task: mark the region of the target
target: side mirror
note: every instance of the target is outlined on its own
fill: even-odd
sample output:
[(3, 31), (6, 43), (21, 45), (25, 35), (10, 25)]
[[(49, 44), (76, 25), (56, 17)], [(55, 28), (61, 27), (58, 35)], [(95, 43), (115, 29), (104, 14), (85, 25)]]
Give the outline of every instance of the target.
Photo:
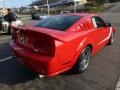
[(107, 23), (106, 22), (105, 27), (111, 27), (112, 26), (111, 23)]

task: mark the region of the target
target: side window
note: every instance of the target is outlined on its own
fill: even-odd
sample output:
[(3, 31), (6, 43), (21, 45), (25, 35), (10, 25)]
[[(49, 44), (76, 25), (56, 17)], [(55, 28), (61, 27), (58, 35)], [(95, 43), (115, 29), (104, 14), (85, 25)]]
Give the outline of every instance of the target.
[(101, 18), (97, 17), (92, 17), (92, 21), (95, 28), (105, 27), (105, 23)]

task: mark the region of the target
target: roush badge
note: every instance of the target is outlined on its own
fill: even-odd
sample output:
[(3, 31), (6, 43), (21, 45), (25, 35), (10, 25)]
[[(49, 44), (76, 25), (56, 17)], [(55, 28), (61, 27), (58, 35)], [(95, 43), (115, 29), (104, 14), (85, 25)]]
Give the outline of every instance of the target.
[(25, 44), (26, 43), (28, 39), (27, 36), (21, 35), (20, 40), (22, 44)]
[(25, 41), (25, 36), (22, 35), (20, 38), (21, 43), (23, 43), (24, 45)]

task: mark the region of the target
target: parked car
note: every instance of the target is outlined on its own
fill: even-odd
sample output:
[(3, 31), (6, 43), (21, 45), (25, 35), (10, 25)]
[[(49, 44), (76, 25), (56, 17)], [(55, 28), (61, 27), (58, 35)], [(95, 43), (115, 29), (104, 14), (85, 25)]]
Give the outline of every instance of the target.
[(70, 13), (70, 11), (61, 11), (60, 14), (63, 14)]
[(40, 20), (42, 20), (51, 16), (49, 15), (42, 14), (38, 17), (40, 17)]
[[(0, 16), (0, 18), (2, 22), (2, 30), (0, 30), (6, 33), (8, 32), (8, 28), (9, 24), (4, 18), (3, 16)], [(17, 20), (16, 21), (17, 25), (20, 26), (18, 25), (23, 25), (23, 23), (20, 16), (16, 15)]]
[(33, 13), (31, 14), (32, 20), (41, 20), (46, 18), (50, 16), (50, 15), (41, 14), (37, 13)]
[(106, 22), (97, 15), (93, 14), (87, 14), (81, 13), (79, 14), (71, 14), (51, 16), (41, 21), (36, 25), (32, 26), (17, 27), (13, 27), (12, 38), (10, 42), (10, 45), (13, 51), (15, 56), (17, 57), (18, 61), (25, 65), (28, 68), (40, 75), (51, 76), (53, 76), (59, 74), (68, 70), (73, 69), (78, 72), (82, 72), (86, 70), (90, 62), (92, 56), (96, 53), (103, 47), (108, 44), (113, 44), (114, 40), (115, 31), (115, 27), (111, 26), (111, 24)]

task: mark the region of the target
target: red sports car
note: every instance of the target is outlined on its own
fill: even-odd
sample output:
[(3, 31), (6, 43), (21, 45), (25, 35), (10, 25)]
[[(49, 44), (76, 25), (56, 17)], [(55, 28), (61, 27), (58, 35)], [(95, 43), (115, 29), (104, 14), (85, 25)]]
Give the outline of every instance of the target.
[(12, 40), (10, 41), (10, 45), (13, 51), (15, 56), (17, 57), (20, 62), (33, 71), (39, 74), (39, 75), (52, 76), (56, 75), (68, 70), (73, 69), (78, 72), (82, 72), (85, 71), (88, 66), (92, 56), (96, 53), (103, 47), (107, 44), (111, 44), (114, 42), (114, 38), (115, 28), (111, 26), (111, 24), (110, 23), (106, 23), (98, 16), (94, 14), (75, 13), (77, 14), (65, 14), (61, 15), (51, 16), (41, 21), (35, 25), (33, 26), (13, 27), (12, 34)]

